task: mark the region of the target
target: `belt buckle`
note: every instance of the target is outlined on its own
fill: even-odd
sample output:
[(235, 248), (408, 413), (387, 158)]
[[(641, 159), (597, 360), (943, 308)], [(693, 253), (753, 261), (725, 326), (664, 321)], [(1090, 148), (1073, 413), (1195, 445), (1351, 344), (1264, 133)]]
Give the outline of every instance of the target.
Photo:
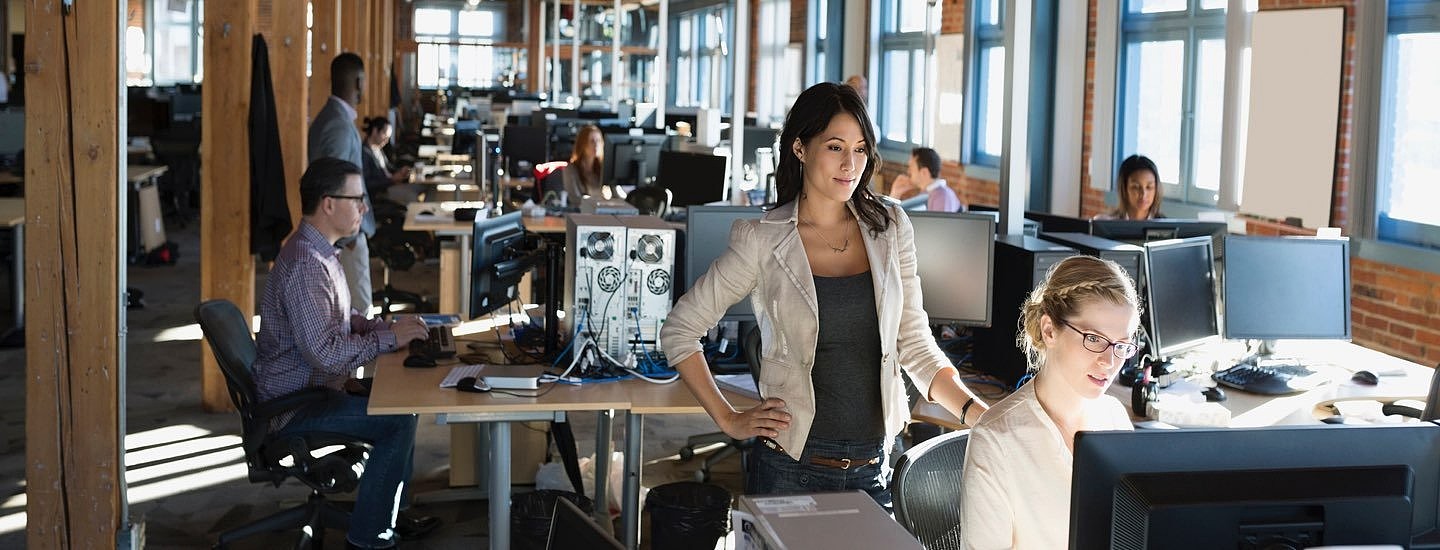
[(850, 468), (852, 461), (849, 457), (840, 459), (841, 465), (840, 469), (844, 470), (848, 470)]

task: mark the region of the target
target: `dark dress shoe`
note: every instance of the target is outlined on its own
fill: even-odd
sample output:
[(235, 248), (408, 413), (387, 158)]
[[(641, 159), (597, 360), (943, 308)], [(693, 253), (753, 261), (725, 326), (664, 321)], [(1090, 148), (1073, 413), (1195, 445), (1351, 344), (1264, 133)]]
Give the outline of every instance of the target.
[(413, 514), (408, 511), (400, 511), (396, 520), (395, 532), (404, 540), (416, 540), (422, 538), (442, 524), (441, 520), (435, 517)]

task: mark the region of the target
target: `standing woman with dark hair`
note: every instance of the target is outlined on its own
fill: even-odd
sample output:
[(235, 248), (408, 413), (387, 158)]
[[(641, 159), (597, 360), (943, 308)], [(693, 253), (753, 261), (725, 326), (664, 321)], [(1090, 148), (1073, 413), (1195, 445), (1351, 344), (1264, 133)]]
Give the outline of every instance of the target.
[[(725, 433), (737, 439), (761, 437), (747, 474), (747, 493), (783, 493), (862, 489), (884, 506), (890, 503), (888, 454), (910, 414), (900, 370), (905, 367), (921, 394), (942, 404), (958, 417), (974, 422), (986, 406), (959, 382), (958, 373), (934, 341), (922, 306), (912, 225), (901, 208), (881, 201), (868, 187), (878, 159), (872, 127), (863, 103), (852, 87), (822, 82), (800, 94), (788, 116), (780, 138), (781, 156), (776, 177), (778, 205), (757, 220), (736, 221), (731, 230), (729, 248), (676, 304), (661, 332), (664, 351), (700, 403)], [(764, 401), (754, 408), (737, 412), (720, 393), (704, 359), (699, 341), (731, 305), (750, 296), (763, 345), (758, 385)]]
[(568, 165), (562, 172), (564, 187), (568, 195), (567, 202), (571, 205), (578, 205), (583, 197), (594, 197), (606, 199), (625, 198), (619, 188), (603, 181), (604, 145), (604, 136), (596, 125), (588, 125), (583, 127), (577, 135)]
[(1119, 205), (1109, 213), (1096, 217), (1102, 219), (1135, 220), (1146, 220), (1166, 217), (1159, 211), (1163, 196), (1156, 164), (1150, 158), (1140, 155), (1131, 155), (1121, 163), (1117, 180), (1117, 188), (1119, 196)]

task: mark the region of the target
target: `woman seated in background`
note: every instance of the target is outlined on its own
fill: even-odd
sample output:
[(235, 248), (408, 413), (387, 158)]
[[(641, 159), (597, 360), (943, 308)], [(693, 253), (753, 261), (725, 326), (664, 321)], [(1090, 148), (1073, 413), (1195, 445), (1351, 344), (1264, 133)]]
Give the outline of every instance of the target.
[(581, 129), (576, 138), (568, 166), (563, 170), (562, 175), (568, 206), (578, 206), (583, 197), (592, 197), (607, 199), (624, 199), (624, 193), (617, 187), (603, 181), (604, 145), (604, 136), (596, 125), (587, 125)]
[(1072, 465), (1075, 436), (1078, 431), (1132, 430), (1129, 414), (1116, 398), (1104, 394), (1123, 364), (1138, 351), (1133, 339), (1139, 324), (1138, 298), (1132, 281), (1117, 263), (1088, 256), (1073, 256), (1056, 264), (1023, 304), (1020, 338), (1035, 376), (1022, 387), (987, 410), (971, 428), (962, 478), (961, 512), (962, 548), (1063, 548), (1068, 546)]
[(419, 194), (418, 190), (409, 185), (410, 167), (406, 166), (392, 171), (383, 147), (391, 140), (393, 129), (389, 120), (382, 116), (364, 119), (364, 154), (362, 154), (362, 165), (363, 177), (367, 190), (372, 197), (385, 197), (401, 204), (417, 201)]
[(1120, 164), (1117, 186), (1119, 191), (1119, 205), (1109, 213), (1096, 216), (1096, 219), (1145, 220), (1166, 217), (1159, 211), (1163, 196), (1159, 180), (1157, 167), (1151, 159), (1140, 155), (1131, 155)]

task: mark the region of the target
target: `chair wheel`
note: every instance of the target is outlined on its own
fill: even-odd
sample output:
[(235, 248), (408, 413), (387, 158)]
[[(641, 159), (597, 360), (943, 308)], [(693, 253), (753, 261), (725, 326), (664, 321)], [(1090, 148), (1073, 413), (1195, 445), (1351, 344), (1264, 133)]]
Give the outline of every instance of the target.
[(711, 480), (709, 474), (706, 470), (702, 469), (696, 471), (694, 475), (697, 482), (703, 483), (707, 483)]

